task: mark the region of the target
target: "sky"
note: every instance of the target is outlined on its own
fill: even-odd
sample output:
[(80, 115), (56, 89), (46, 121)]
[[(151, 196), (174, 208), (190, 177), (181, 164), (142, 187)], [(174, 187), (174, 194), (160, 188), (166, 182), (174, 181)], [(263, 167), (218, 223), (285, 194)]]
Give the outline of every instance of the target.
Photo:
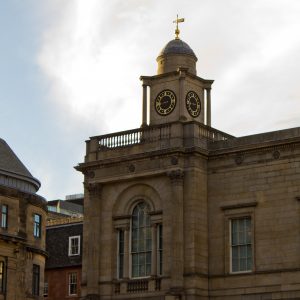
[(1, 0), (0, 6), (0, 137), (6, 141), (29, 170), (42, 183), (39, 193), (48, 200), (63, 199), (68, 195), (83, 192), (83, 176), (73, 168), (84, 159), (85, 141), (91, 136), (137, 128), (141, 125), (142, 109), (142, 89), (139, 75), (156, 75), (156, 57), (165, 44), (174, 38), (174, 20), (177, 14), (186, 20), (180, 24), (181, 39), (189, 44), (198, 58), (197, 73), (202, 78), (215, 80), (212, 90), (212, 127), (236, 136), (242, 136), (300, 126), (300, 0), (254, 0), (250, 1), (230, 0), (108, 0)]

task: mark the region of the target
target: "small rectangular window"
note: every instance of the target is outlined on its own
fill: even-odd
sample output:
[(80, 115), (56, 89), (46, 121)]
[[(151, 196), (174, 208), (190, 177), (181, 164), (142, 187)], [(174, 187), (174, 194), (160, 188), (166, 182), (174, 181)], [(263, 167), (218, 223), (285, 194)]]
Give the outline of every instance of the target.
[(119, 279), (123, 278), (124, 274), (124, 230), (119, 230), (118, 233), (118, 277)]
[(80, 255), (80, 236), (73, 236), (69, 237), (69, 252), (68, 250), (69, 256)]
[(158, 270), (158, 275), (162, 275), (163, 271), (163, 229), (162, 224), (159, 224), (157, 229), (157, 250), (158, 258), (157, 262)]
[(5, 263), (4, 261), (0, 261), (0, 294), (6, 293), (5, 292)]
[(8, 217), (8, 206), (3, 204), (1, 207), (1, 228), (7, 228), (8, 222), (7, 223)]
[(48, 281), (49, 280), (45, 279), (44, 286), (44, 295), (43, 293), (44, 297), (48, 297)]
[(77, 295), (77, 273), (69, 273), (69, 284), (68, 282), (69, 290), (69, 295)]
[(39, 295), (40, 281), (40, 266), (35, 264), (33, 264), (32, 283), (32, 295), (38, 296)]
[(34, 214), (34, 237), (39, 238), (41, 237), (41, 215), (37, 214)]
[(252, 270), (252, 241), (251, 218), (247, 217), (247, 218), (232, 219), (231, 222), (231, 272), (246, 272)]

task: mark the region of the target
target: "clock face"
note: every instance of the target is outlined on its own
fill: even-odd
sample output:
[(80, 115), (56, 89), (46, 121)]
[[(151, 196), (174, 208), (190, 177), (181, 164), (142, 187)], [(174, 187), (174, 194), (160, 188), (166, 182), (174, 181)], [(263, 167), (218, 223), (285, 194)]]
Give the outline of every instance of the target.
[(199, 96), (193, 91), (189, 91), (186, 96), (186, 107), (189, 113), (192, 117), (198, 117), (201, 111), (201, 102)]
[(174, 92), (170, 90), (163, 90), (163, 91), (159, 93), (155, 100), (155, 108), (158, 114), (165, 116), (166, 115), (170, 114), (174, 109), (176, 105), (176, 96)]

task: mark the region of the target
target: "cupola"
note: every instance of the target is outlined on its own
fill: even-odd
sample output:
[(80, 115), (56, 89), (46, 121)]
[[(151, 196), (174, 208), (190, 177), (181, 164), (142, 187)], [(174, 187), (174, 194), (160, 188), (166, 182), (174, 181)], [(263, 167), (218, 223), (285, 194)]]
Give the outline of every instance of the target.
[(161, 51), (157, 59), (158, 66), (157, 75), (170, 72), (175, 71), (180, 67), (187, 68), (189, 73), (196, 75), (196, 66), (197, 58), (190, 46), (179, 38), (174, 38), (176, 39), (169, 41), (166, 45)]
[(197, 58), (194, 52), (188, 44), (183, 41), (178, 37), (180, 32), (178, 27), (178, 23), (184, 22), (184, 18), (178, 19), (178, 15), (177, 18), (174, 22), (176, 25), (175, 35), (175, 39), (168, 42), (164, 48), (161, 51), (157, 58), (158, 67), (157, 72), (158, 76), (160, 74), (176, 71), (179, 67), (187, 69), (189, 73), (196, 75), (196, 66)]

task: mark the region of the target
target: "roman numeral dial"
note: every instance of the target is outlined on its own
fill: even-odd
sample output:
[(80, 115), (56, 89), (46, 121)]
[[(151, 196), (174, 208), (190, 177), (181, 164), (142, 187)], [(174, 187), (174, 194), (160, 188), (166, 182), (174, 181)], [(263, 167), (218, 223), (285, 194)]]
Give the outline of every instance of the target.
[(201, 111), (201, 102), (199, 96), (193, 91), (189, 91), (186, 96), (186, 107), (189, 113), (192, 117), (198, 117)]
[(155, 106), (156, 112), (160, 115), (165, 116), (171, 113), (174, 109), (176, 105), (176, 96), (174, 92), (170, 90), (164, 90), (158, 94), (155, 101)]

